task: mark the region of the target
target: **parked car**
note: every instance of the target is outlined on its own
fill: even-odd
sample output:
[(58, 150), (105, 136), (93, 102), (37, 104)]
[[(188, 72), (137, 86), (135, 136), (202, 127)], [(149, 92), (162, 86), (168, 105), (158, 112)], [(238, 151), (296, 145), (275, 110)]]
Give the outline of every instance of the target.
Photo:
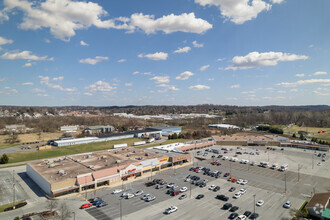
[(179, 209), (175, 206), (170, 206), (169, 208), (165, 210), (166, 215), (167, 214), (170, 214), (177, 211)]
[(123, 191), (121, 190), (123, 189), (116, 189), (111, 193), (113, 194), (117, 194)]
[(232, 197), (236, 199), (237, 199), (241, 197), (242, 194), (239, 192), (235, 193), (236, 194)]
[(227, 210), (232, 207), (232, 204), (230, 203), (226, 203), (223, 205), (223, 209), (226, 210)]
[(136, 196), (134, 194), (130, 194), (130, 193), (126, 195), (126, 199), (130, 199)]
[(231, 192), (235, 191), (237, 189), (234, 187), (232, 187), (228, 190)]
[(231, 215), (227, 218), (231, 219), (235, 219), (238, 215), (238, 214), (234, 212), (235, 213), (231, 213)]
[(259, 215), (258, 213), (252, 213), (252, 216), (251, 214), (250, 219), (256, 219), (260, 216)]
[(98, 208), (103, 207), (109, 205), (105, 202), (102, 203), (97, 205), (96, 207)]
[(291, 206), (291, 202), (289, 201), (285, 201), (287, 202), (283, 204), (283, 207), (286, 208), (290, 208)]
[(142, 196), (141, 199), (142, 200), (146, 200), (150, 195), (151, 194), (146, 194)]
[(189, 189), (186, 187), (182, 187), (180, 190), (181, 194), (183, 192), (185, 192)]
[(264, 202), (263, 200), (259, 200), (256, 204), (257, 206), (261, 206), (265, 203)]
[(96, 205), (94, 206), (101, 204), (105, 202), (102, 200), (98, 200), (94, 202), (93, 205)]
[(214, 190), (215, 186), (216, 187), (213, 183), (209, 188), (209, 190)]
[(237, 220), (246, 220), (247, 217), (245, 215), (241, 215), (237, 217)]
[(150, 196), (148, 197), (147, 197), (145, 201), (149, 202), (155, 200), (157, 198), (154, 196)]
[(243, 180), (241, 183), (241, 185), (245, 185), (249, 182), (247, 180)]
[(223, 201), (228, 201), (229, 197), (228, 197), (224, 195), (217, 195), (217, 197), (216, 198)]
[(229, 211), (232, 212), (234, 212), (238, 210), (240, 208), (238, 206), (235, 206), (231, 207)]
[(139, 190), (133, 194), (136, 196), (138, 196), (143, 194), (143, 190)]
[(214, 192), (218, 192), (216, 191), (220, 190), (220, 186), (216, 186), (213, 190)]
[(242, 190), (241, 188), (239, 192), (242, 194), (246, 193), (246, 189), (243, 188)]
[(204, 195), (203, 194), (199, 194), (196, 198), (196, 199), (200, 199), (204, 198)]
[(186, 197), (187, 199), (187, 194), (183, 194), (178, 198), (181, 200), (185, 199)]
[(158, 184), (157, 185), (155, 188), (158, 189), (164, 188), (164, 185)]
[(247, 217), (248, 217), (253, 213), (249, 211), (245, 211), (243, 215)]
[(169, 183), (167, 186), (167, 188), (171, 188), (176, 184), (174, 183)]
[(79, 208), (83, 209), (88, 208), (92, 206), (92, 204), (88, 203), (86, 203), (80, 206), (82, 207)]
[(174, 191), (170, 194), (173, 196), (177, 195), (181, 192), (179, 191)]
[(226, 177), (230, 176), (230, 173), (226, 173), (225, 172), (224, 177)]

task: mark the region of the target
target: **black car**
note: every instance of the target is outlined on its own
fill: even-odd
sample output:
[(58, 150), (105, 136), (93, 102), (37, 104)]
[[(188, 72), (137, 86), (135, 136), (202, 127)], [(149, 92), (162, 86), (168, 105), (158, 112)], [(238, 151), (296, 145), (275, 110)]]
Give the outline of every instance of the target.
[(238, 206), (234, 206), (228, 211), (233, 212), (234, 212), (238, 210), (240, 208)]
[(96, 206), (98, 208), (103, 207), (109, 205), (105, 202), (101, 203)]
[(204, 195), (203, 194), (199, 194), (196, 198), (196, 199), (200, 199), (204, 198)]
[(220, 155), (217, 156), (217, 158), (222, 158), (224, 156), (220, 154)]
[(257, 219), (259, 216), (259, 214), (257, 213), (253, 213), (250, 217), (250, 219)]
[(230, 203), (226, 203), (223, 205), (223, 209), (226, 210), (227, 210), (232, 207), (232, 204)]
[(229, 219), (234, 219), (238, 217), (238, 214), (234, 212), (235, 213), (232, 213), (229, 217)]
[(170, 194), (176, 190), (174, 189), (169, 189), (168, 191), (167, 189), (167, 194)]
[(245, 211), (243, 215), (246, 215), (244, 216), (248, 217), (253, 213), (249, 211)]
[(215, 155), (212, 155), (211, 158), (215, 158)]
[(235, 191), (237, 189), (234, 187), (232, 187), (228, 190), (231, 192)]
[(216, 186), (213, 190), (214, 192), (218, 192), (216, 191), (220, 190), (220, 186)]

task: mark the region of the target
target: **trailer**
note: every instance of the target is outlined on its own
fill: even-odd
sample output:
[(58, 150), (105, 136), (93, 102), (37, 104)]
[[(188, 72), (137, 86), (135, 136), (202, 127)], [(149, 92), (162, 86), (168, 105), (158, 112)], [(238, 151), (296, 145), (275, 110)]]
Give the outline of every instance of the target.
[(123, 148), (127, 147), (127, 144), (115, 144), (117, 145), (113, 145), (114, 149), (119, 148)]
[(151, 138), (147, 140), (147, 143), (151, 143), (155, 141), (155, 138)]
[(278, 167), (278, 163), (274, 163), (273, 165), (272, 163), (271, 169), (275, 169), (273, 170), (278, 169), (279, 165)]
[(146, 144), (146, 142), (144, 141), (138, 141), (140, 142), (135, 142), (134, 141), (133, 146), (137, 146)]

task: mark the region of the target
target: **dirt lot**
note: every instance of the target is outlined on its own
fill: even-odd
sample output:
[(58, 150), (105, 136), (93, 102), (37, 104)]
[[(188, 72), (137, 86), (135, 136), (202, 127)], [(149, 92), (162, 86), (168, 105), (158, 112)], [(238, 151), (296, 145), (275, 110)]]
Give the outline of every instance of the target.
[[(21, 141), (17, 144), (28, 142), (43, 141), (47, 141), (51, 139), (56, 139), (62, 136), (63, 132), (55, 132), (53, 133), (41, 133), (40, 138), (39, 137), (38, 133), (20, 134), (18, 136), (19, 141)], [(0, 145), (4, 145), (5, 144), (5, 140), (10, 136), (8, 135), (0, 135)]]

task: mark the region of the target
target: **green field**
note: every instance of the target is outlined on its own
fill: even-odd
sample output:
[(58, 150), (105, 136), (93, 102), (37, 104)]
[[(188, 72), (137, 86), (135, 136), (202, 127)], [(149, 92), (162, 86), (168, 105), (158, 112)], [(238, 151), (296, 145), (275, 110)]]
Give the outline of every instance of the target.
[[(121, 144), (126, 143), (130, 146), (132, 146), (133, 142), (142, 141), (138, 138), (131, 138), (129, 139), (121, 140), (117, 140), (105, 142), (92, 143), (60, 147), (56, 147), (50, 150), (37, 151), (31, 152), (27, 152), (8, 154), (9, 160), (8, 164), (41, 159), (68, 155), (82, 153), (97, 151), (103, 150), (112, 149), (114, 144)], [(190, 140), (184, 139), (176, 139), (174, 140), (168, 140), (160, 144), (145, 145), (137, 148), (141, 149), (156, 146), (169, 144), (179, 142), (185, 142)]]
[(1, 144), (0, 146), (0, 150), (1, 149), (12, 147), (17, 145), (19, 144)]
[[(309, 137), (313, 137), (324, 140), (330, 140), (330, 128), (312, 127), (301, 127), (294, 125), (289, 128), (282, 129), (284, 130), (284, 134), (292, 135), (294, 133), (298, 134), (298, 131), (303, 131), (308, 132), (311, 136)], [(319, 133), (317, 132), (321, 130), (326, 131), (325, 133)]]

